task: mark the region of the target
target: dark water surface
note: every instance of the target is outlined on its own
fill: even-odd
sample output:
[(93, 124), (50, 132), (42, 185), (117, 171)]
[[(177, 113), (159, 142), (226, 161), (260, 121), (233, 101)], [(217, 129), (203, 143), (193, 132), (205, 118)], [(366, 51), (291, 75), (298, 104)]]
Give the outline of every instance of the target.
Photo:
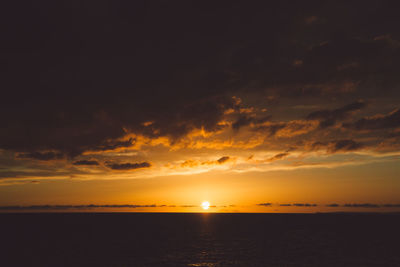
[(0, 214), (0, 235), (1, 253), (0, 266), (209, 266), (376, 266), (400, 266), (400, 214), (209, 214), (105, 213), (43, 213), (41, 214)]

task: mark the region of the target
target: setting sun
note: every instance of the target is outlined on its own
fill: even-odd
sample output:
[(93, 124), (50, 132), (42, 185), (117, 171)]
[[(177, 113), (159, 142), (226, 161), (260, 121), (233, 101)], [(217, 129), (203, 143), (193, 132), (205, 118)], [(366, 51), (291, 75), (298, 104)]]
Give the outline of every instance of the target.
[(208, 210), (210, 206), (210, 203), (208, 201), (204, 201), (204, 203), (203, 201), (201, 205), (204, 210)]

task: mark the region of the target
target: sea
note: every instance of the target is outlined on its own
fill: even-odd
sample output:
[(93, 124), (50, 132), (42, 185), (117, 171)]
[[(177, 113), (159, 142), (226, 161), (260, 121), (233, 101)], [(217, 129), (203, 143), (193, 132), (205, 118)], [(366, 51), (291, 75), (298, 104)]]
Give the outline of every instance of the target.
[(328, 213), (306, 214), (271, 214), (155, 213), (2, 213), (0, 217), (0, 266), (138, 266), (171, 266), (175, 267), (186, 266), (198, 267), (243, 266), (249, 267), (254, 266), (400, 266), (400, 213)]

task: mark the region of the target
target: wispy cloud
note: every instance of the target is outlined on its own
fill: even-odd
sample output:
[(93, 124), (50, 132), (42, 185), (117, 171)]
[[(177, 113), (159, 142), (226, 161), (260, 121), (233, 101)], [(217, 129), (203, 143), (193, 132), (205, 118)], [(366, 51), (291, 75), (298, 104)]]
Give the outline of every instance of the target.
[(151, 163), (147, 162), (133, 163), (120, 163), (106, 162), (106, 166), (113, 170), (132, 170), (136, 169), (149, 168), (151, 167)]
[(42, 205), (20, 206), (0, 206), (0, 210), (61, 210), (82, 209), (86, 209), (107, 208), (153, 208), (162, 207), (154, 204), (146, 205), (125, 204), (121, 205), (116, 204), (110, 205), (109, 205), (87, 204), (89, 205)]
[(270, 207), (315, 207), (324, 206), (330, 208), (383, 208), (400, 208), (400, 204), (387, 204), (365, 203), (349, 203), (341, 204), (333, 203), (324, 205), (320, 205), (315, 203), (276, 203), (267, 202), (263, 203), (256, 204), (257, 206)]
[(80, 165), (87, 166), (95, 166), (99, 165), (99, 162), (95, 160), (80, 160), (72, 163), (74, 164), (72, 165), (82, 166)]

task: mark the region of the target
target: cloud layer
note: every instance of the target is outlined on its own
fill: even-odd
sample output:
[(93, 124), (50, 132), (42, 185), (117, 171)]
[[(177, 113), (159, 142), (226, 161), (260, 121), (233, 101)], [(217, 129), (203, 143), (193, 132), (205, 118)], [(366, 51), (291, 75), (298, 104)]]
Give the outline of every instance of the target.
[[(335, 156), (341, 155), (351, 164), (357, 160), (345, 158), (349, 153), (368, 154), (370, 158), (359, 163), (381, 159), (382, 154), (400, 153), (399, 67), (400, 57), (400, 20), (395, 8), (388, 3), (365, 1), (361, 7), (353, 2), (262, 3), (230, 2), (223, 1), (216, 3), (173, 2), (168, 5), (144, 5), (137, 3), (84, 4), (73, 8), (60, 3), (30, 5), (23, 12), (17, 3), (9, 3), (0, 17), (4, 20), (1, 40), (4, 48), (0, 52), (3, 63), (0, 85), (7, 92), (0, 100), (0, 179), (114, 176), (136, 170), (130, 177), (138, 177), (145, 171), (151, 176), (175, 174), (181, 169), (195, 168), (209, 170), (216, 166), (230, 171), (265, 170), (276, 168), (338, 166)], [(318, 153), (325, 158), (318, 161), (314, 159)]]

